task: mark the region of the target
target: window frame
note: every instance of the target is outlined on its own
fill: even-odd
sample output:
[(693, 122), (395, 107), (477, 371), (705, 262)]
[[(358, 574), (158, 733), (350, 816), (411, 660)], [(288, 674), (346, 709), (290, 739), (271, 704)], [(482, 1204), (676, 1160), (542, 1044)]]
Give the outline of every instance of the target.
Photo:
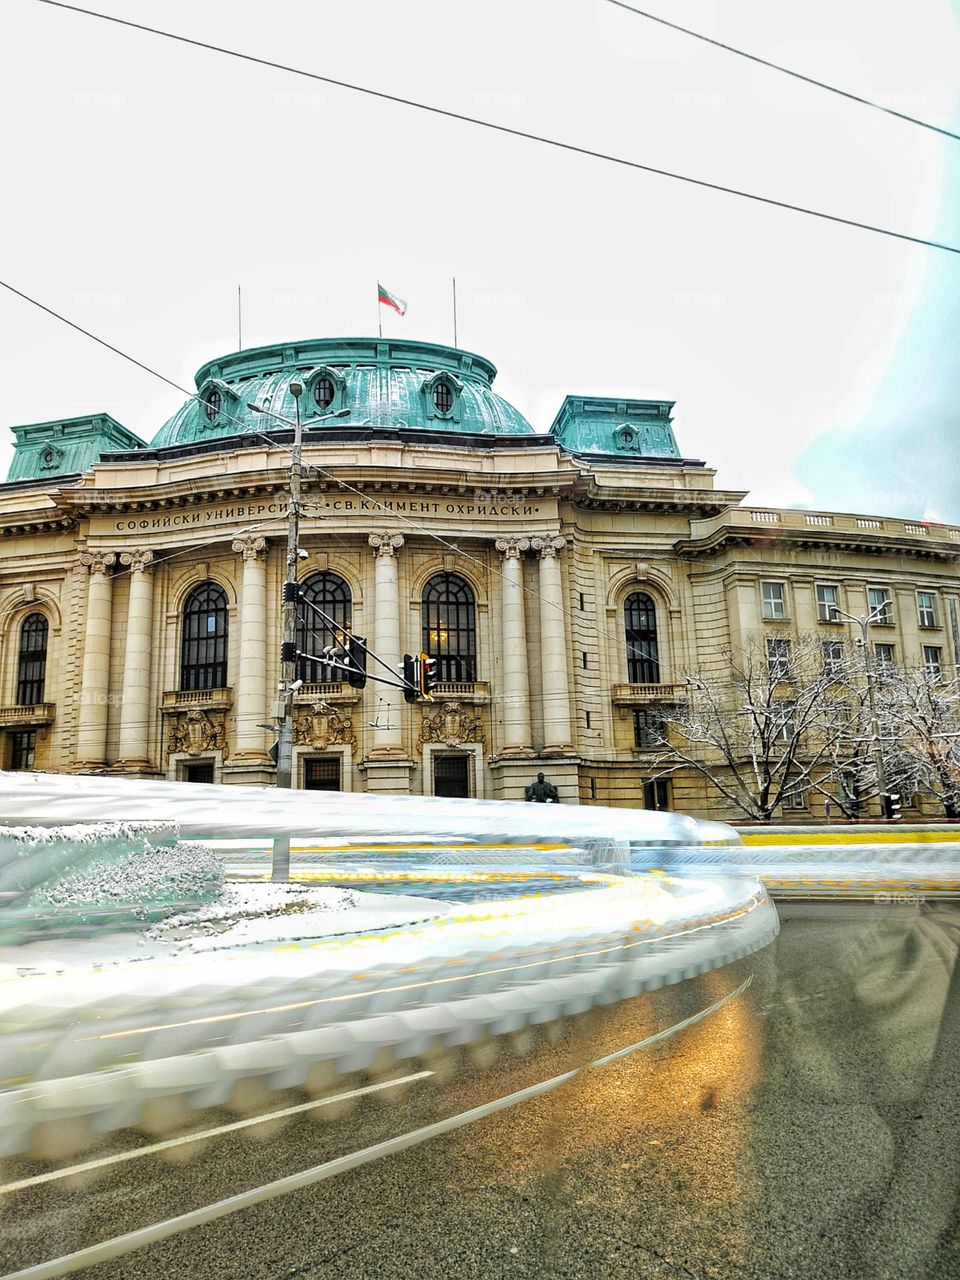
[[(459, 573), (443, 571), (431, 575), (424, 584), (421, 593), (421, 650), (437, 661), (436, 678), (438, 682), (474, 684), (478, 678), (478, 650), (476, 594), (468, 581)], [(451, 626), (450, 609), (454, 611), (455, 626)], [(455, 649), (449, 646), (454, 635), (457, 639)], [(459, 598), (454, 597), (451, 590), (458, 587)], [(441, 582), (444, 588), (441, 594), (436, 587)]]
[[(782, 580), (761, 579), (761, 616), (763, 621), (770, 621), (774, 622), (783, 621), (788, 619), (786, 583)], [(779, 598), (767, 595), (767, 587), (776, 589), (779, 593)], [(774, 604), (778, 604), (782, 612), (778, 613), (773, 608)]]
[[(819, 582), (815, 584), (815, 596), (819, 623), (836, 624), (842, 623), (842, 619), (838, 616), (831, 616), (830, 610), (834, 606), (841, 608), (839, 584)], [(833, 591), (835, 600), (829, 603), (821, 599), (820, 594), (821, 590)]]
[[(891, 668), (896, 666), (896, 648), (895, 644), (886, 642), (874, 642), (874, 662), (878, 671), (884, 668)], [(890, 650), (889, 654), (881, 654), (879, 650)]]
[[(793, 679), (792, 664), (792, 645), (790, 637), (778, 636), (766, 636), (766, 654), (767, 666), (770, 677), (778, 683), (789, 683)], [(778, 658), (773, 656), (775, 648), (780, 651)]]
[[(43, 703), (44, 699), (49, 643), (50, 623), (45, 614), (38, 610), (34, 610), (24, 617), (20, 625), (17, 649), (17, 673), (15, 705), (20, 707), (35, 706)], [(38, 636), (38, 642), (34, 645), (31, 639)]]
[[(936, 592), (918, 589), (915, 594), (919, 629), (925, 630), (934, 630), (939, 629)], [(929, 599), (929, 606), (921, 604), (921, 598)], [(925, 622), (925, 614), (929, 615), (929, 620)]]
[[(924, 675), (932, 683), (938, 683), (943, 677), (943, 646), (935, 645), (922, 645)], [(931, 654), (935, 654), (936, 658), (930, 658)]]
[[(179, 689), (183, 692), (198, 692), (228, 687), (229, 637), (229, 601), (226, 590), (212, 578), (197, 584), (187, 593), (180, 610), (181, 637), (179, 671)], [(208, 625), (204, 634), (197, 623), (197, 635), (190, 634), (190, 619), (205, 617)], [(203, 594), (216, 602), (211, 606), (199, 607)], [(211, 617), (218, 620), (211, 633), (209, 622)], [(195, 645), (192, 655), (188, 657), (188, 648)]]
[(661, 670), (659, 646), (659, 631), (656, 602), (649, 592), (637, 587), (625, 595), (622, 607), (628, 684), (661, 685)]
[(894, 602), (890, 590), (884, 586), (867, 586), (867, 610), (868, 616), (880, 607), (880, 603), (874, 603), (870, 598), (875, 594), (883, 593), (884, 612), (879, 616), (872, 619), (869, 625), (874, 626), (894, 626), (893, 606)]
[[(822, 640), (820, 644), (824, 675), (829, 678), (837, 678), (842, 675), (845, 661), (844, 642), (838, 639)], [(833, 651), (828, 656), (828, 650)]]
[[(299, 583), (301, 599), (295, 635), (297, 650), (317, 654), (336, 642), (336, 632), (349, 633), (352, 627), (353, 600), (350, 585), (340, 574), (330, 570), (321, 570), (310, 575)], [(331, 683), (341, 684), (346, 681), (347, 672), (340, 668), (324, 668), (324, 664), (300, 656), (297, 661), (297, 678), (308, 684)], [(310, 607), (311, 603), (335, 620), (336, 626), (325, 622)], [(342, 652), (337, 660), (344, 661), (346, 654)]]

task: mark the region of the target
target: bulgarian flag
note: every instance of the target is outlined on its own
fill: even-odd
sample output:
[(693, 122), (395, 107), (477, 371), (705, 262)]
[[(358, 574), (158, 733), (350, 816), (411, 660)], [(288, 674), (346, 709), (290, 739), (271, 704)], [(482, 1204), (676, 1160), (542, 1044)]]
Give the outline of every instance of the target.
[(392, 294), (378, 282), (378, 300), (379, 304), (386, 305), (393, 308), (401, 317), (405, 314), (407, 307), (407, 303)]

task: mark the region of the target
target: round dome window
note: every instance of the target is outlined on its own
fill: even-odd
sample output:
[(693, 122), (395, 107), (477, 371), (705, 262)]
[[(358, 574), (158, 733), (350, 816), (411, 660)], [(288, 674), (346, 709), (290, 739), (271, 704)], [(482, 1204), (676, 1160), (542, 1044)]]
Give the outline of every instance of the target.
[(315, 381), (313, 390), (315, 402), (320, 409), (325, 409), (334, 403), (335, 395), (335, 388), (332, 380), (328, 377), (322, 376)]
[(435, 385), (433, 393), (434, 404), (439, 413), (446, 414), (451, 411), (453, 403), (453, 394), (450, 384), (445, 381), (440, 381)]

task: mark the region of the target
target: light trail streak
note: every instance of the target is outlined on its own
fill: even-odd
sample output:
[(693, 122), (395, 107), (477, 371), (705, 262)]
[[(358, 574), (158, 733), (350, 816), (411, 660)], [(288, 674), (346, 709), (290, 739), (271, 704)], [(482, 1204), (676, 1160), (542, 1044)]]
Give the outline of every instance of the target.
[(70, 1176), (112, 1166), (181, 1146), (212, 1139), (227, 1134), (338, 1103), (358, 1098), (425, 1079), (435, 1074), (431, 1069), (414, 1073), (309, 1102), (269, 1112), (209, 1129), (193, 1132), (126, 1151), (26, 1178), (0, 1186), (0, 1196), (61, 1179)]
[[(363, 989), (353, 992), (249, 1010), (243, 1010), (174, 1022), (109, 1032), (99, 1036), (80, 1037), (81, 1040), (112, 1040), (189, 1026), (214, 1024), (265, 1014), (288, 1012), (319, 1005), (347, 1002), (369, 997), (464, 982), (464, 975), (456, 974), (451, 976), (395, 985), (373, 990)], [(732, 921), (749, 914), (761, 905), (761, 899), (754, 897), (749, 906), (704, 919), (673, 933), (627, 942), (626, 938), (610, 946), (590, 950), (578, 949), (559, 956), (543, 957), (524, 963), (471, 972), (470, 978), (488, 977), (544, 966), (574, 959), (591, 958), (661, 943), (702, 931), (720, 922)]]
[(507, 1109), (562, 1086), (586, 1071), (600, 1068), (679, 1033), (716, 1012), (747, 989), (752, 981), (752, 974), (738, 987), (717, 1001), (687, 1018), (644, 1039), (579, 1067), (456, 1115), (322, 1164), (153, 1225), (139, 1229), (61, 1257), (7, 1274), (1, 1280), (48, 1280), (120, 1257), (181, 1233), (286, 1194), (300, 1190), (390, 1155), (398, 1153)]

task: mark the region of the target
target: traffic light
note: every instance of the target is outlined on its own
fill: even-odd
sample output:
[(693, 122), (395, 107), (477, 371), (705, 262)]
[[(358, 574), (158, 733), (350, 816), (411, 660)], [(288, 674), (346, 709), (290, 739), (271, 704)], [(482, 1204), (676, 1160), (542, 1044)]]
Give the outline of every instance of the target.
[(419, 656), (419, 689), (422, 697), (430, 699), (437, 682), (437, 659), (431, 657), (424, 651)]
[(408, 703), (415, 703), (419, 697), (419, 683), (418, 660), (406, 653), (403, 657), (402, 675), (404, 686), (403, 692), (404, 698)]
[(347, 682), (352, 687), (360, 689), (365, 687), (367, 680), (366, 666), (367, 652), (365, 638), (349, 635), (347, 642), (347, 653), (345, 661), (348, 667)]

